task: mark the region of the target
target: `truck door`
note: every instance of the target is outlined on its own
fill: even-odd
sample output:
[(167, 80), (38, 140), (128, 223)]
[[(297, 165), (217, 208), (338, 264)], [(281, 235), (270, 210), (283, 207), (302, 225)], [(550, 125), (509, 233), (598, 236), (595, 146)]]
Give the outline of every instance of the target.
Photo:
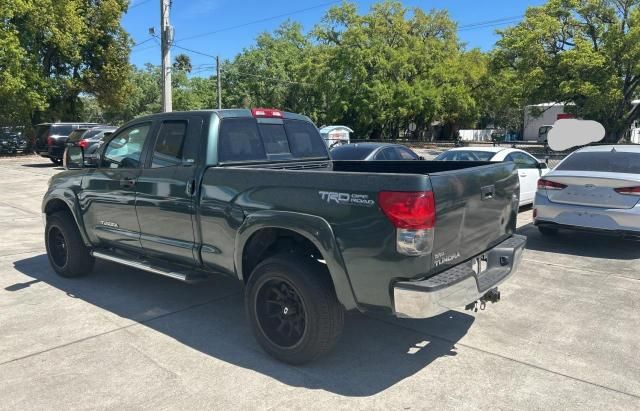
[(102, 154), (100, 163), (96, 169), (90, 171), (82, 180), (82, 189), (79, 197), (85, 224), (93, 241), (104, 247), (114, 247), (127, 249), (137, 252), (141, 252), (140, 235), (140, 229), (135, 209), (136, 183), (141, 171), (141, 161), (147, 138), (151, 133), (153, 122), (143, 122), (131, 126), (119, 132), (108, 141)]
[(138, 180), (137, 189), (136, 206), (141, 232), (141, 243), (145, 253), (152, 257), (161, 257), (187, 264), (193, 264), (197, 259), (196, 244), (194, 232), (196, 179), (197, 165), (197, 157), (202, 139), (202, 119), (196, 116), (188, 116), (177, 120), (166, 120), (161, 122), (145, 165)]

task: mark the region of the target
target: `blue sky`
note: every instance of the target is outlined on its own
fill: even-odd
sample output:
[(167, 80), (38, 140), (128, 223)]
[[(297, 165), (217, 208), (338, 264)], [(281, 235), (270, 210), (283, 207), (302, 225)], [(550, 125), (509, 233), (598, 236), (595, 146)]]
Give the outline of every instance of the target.
[[(282, 0), (257, 1), (252, 0), (174, 0), (171, 12), (171, 22), (174, 27), (176, 44), (205, 54), (218, 55), (223, 59), (232, 58), (244, 48), (251, 46), (259, 33), (272, 30), (288, 18), (301, 23), (305, 30), (310, 30), (331, 6), (327, 0), (286, 1)], [(468, 48), (478, 47), (484, 50), (490, 49), (496, 40), (495, 30), (513, 23), (516, 18), (500, 24), (490, 23), (480, 26), (475, 24), (523, 15), (527, 7), (544, 3), (540, 0), (401, 0), (406, 7), (419, 7), (427, 11), (431, 9), (447, 9), (454, 20), (458, 22), (460, 38), (467, 43)], [(160, 0), (132, 0), (129, 12), (123, 17), (123, 25), (137, 43), (146, 42), (132, 49), (131, 62), (140, 66), (146, 63), (160, 64), (160, 48), (158, 42), (148, 35), (149, 26), (159, 28)], [(190, 55), (194, 66), (200, 75), (210, 74), (201, 65), (214, 63), (212, 58), (173, 48), (172, 56), (182, 52)], [(266, 19), (270, 20), (188, 40), (180, 39), (200, 34)], [(366, 13), (375, 1), (370, 0), (355, 1), (361, 13)], [(310, 9), (287, 17), (282, 15), (303, 9)], [(268, 19), (275, 16), (283, 17)]]

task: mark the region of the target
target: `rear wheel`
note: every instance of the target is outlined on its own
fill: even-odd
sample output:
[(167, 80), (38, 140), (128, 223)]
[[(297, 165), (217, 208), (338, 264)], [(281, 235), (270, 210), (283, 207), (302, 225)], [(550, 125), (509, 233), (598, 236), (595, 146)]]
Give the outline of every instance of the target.
[(89, 250), (83, 242), (76, 224), (73, 218), (67, 212), (59, 212), (48, 216), (45, 231), (45, 244), (49, 260), (52, 267), (60, 276), (67, 277), (78, 277), (86, 275), (92, 271), (94, 263), (94, 259), (90, 254)]
[(558, 234), (558, 229), (542, 226), (538, 226), (538, 229), (541, 234), (547, 236), (553, 236)]
[(327, 352), (334, 346), (342, 330), (344, 319), (343, 309), (336, 297), (326, 266), (308, 258), (283, 254), (265, 260), (254, 269), (245, 290), (245, 303), (249, 318), (255, 337), (264, 350), (279, 360), (292, 364), (300, 364), (310, 361)]

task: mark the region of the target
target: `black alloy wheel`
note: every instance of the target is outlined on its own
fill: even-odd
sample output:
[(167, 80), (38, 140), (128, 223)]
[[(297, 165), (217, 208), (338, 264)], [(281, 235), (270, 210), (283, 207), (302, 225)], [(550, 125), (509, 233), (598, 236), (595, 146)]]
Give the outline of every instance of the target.
[(262, 284), (257, 293), (255, 307), (261, 330), (267, 338), (280, 347), (287, 348), (293, 347), (301, 341), (306, 330), (306, 315), (304, 303), (299, 293), (292, 284), (283, 278), (269, 280)]
[(59, 228), (54, 226), (50, 228), (48, 234), (48, 238), (49, 250), (52, 262), (58, 267), (56, 268), (62, 269), (66, 266), (68, 259), (68, 250), (67, 243), (62, 232)]

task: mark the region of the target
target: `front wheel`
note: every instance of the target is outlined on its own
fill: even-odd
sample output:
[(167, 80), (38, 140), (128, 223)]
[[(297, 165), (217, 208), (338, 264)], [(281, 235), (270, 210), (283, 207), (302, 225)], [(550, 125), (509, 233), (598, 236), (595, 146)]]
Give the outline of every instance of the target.
[(94, 259), (82, 240), (79, 230), (73, 218), (67, 212), (58, 212), (47, 217), (47, 221), (45, 229), (45, 244), (48, 257), (52, 267), (61, 277), (78, 277), (86, 275), (92, 271), (94, 263)]
[(245, 305), (255, 337), (264, 350), (277, 359), (290, 364), (302, 364), (310, 361), (329, 351), (335, 344), (342, 331), (344, 320), (344, 311), (337, 299), (326, 266), (308, 258), (286, 254), (269, 258), (258, 265), (252, 273), (245, 290)]

